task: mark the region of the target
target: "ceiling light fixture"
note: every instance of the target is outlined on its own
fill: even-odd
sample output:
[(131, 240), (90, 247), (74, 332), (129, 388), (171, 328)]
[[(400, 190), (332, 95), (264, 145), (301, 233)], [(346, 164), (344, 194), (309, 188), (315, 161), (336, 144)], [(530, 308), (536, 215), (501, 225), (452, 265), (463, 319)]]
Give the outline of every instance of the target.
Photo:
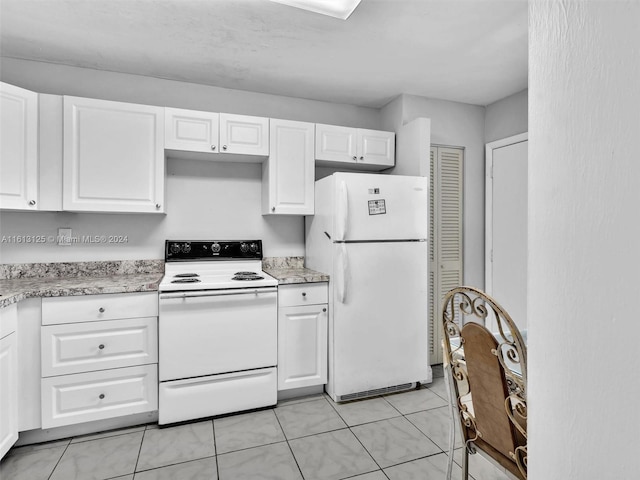
[(321, 14), (345, 20), (349, 17), (359, 4), (361, 0), (270, 0), (270, 1), (302, 9)]

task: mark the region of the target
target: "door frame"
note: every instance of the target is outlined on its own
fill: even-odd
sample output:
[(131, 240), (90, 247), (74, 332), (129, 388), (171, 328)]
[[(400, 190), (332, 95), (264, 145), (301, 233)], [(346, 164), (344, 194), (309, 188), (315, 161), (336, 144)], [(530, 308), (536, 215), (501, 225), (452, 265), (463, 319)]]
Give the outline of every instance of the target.
[(485, 283), (484, 290), (487, 294), (492, 295), (492, 282), (493, 264), (492, 260), (493, 240), (493, 163), (494, 151), (500, 148), (526, 141), (528, 141), (528, 131), (512, 136), (485, 144), (485, 263)]

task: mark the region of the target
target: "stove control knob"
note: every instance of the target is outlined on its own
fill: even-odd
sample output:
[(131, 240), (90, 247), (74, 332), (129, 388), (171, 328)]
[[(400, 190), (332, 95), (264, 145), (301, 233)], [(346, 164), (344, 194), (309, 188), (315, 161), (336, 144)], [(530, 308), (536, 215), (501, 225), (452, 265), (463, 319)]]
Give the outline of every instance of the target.
[(249, 245), (249, 249), (252, 253), (256, 253), (258, 250), (258, 245), (256, 243), (252, 243)]
[(245, 243), (241, 243), (240, 248), (240, 249), (242, 253), (247, 253), (249, 250), (249, 245), (248, 245)]
[(219, 243), (214, 243), (211, 245), (211, 249), (212, 253), (218, 253), (221, 251), (221, 247)]
[(191, 249), (191, 247), (190, 243), (185, 243), (182, 247), (182, 251), (185, 253), (190, 253)]
[(180, 245), (175, 243), (170, 245), (170, 252), (174, 254), (176, 254), (180, 252)]

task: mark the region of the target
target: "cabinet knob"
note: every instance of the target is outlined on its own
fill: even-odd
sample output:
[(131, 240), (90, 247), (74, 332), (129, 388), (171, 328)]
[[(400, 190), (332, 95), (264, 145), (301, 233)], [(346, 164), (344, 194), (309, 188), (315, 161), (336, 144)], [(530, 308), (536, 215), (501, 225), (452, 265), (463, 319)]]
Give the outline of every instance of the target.
[(222, 149), (223, 147), (223, 150), (227, 150), (227, 145), (223, 145)]
[(211, 150), (216, 150), (216, 146), (215, 145), (211, 145)]
[(323, 308), (322, 311), (325, 312), (328, 310), (325, 308)]
[(100, 394), (99, 397), (101, 400), (105, 398), (105, 395), (104, 394)]
[(364, 157), (362, 156), (359, 157), (360, 160), (364, 160)]
[(98, 348), (101, 350), (105, 348), (105, 345), (104, 344), (100, 344)]
[(306, 292), (302, 292), (302, 296), (305, 297), (306, 297)]
[(100, 307), (99, 310), (100, 313), (104, 313), (105, 312), (105, 308), (104, 307)]
[(357, 156), (354, 156), (352, 157), (355, 162), (357, 160)]
[(159, 203), (155, 205), (156, 209), (160, 209), (161, 207), (161, 203), (160, 205)]
[(271, 209), (272, 212), (275, 212), (276, 208), (274, 205)]
[(36, 201), (34, 200), (30, 200), (29, 203), (30, 206), (32, 206), (36, 205)]

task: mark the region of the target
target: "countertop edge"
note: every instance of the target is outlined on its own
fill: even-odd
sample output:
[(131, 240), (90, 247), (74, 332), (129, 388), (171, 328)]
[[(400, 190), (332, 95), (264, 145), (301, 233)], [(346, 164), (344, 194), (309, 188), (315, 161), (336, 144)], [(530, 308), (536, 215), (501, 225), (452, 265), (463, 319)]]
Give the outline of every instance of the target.
[(329, 275), (309, 269), (302, 267), (304, 268), (268, 268), (264, 269), (265, 272), (277, 280), (279, 285), (295, 284), (328, 282), (330, 278)]

